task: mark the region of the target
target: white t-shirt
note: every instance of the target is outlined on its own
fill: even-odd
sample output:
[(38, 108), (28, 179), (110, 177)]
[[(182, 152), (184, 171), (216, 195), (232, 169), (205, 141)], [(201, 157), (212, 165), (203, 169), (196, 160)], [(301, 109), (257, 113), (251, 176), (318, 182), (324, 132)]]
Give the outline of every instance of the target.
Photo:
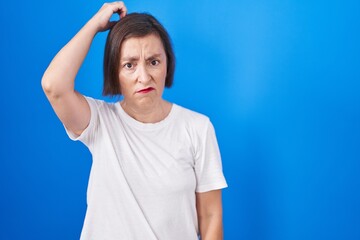
[(66, 129), (69, 136), (72, 140), (78, 140), (84, 143), (91, 151), (93, 159), (87, 191), (87, 211), (81, 235), (81, 240), (198, 240), (198, 227), (195, 192), (203, 192), (228, 187), (222, 171), (221, 159), (213, 126), (207, 117), (174, 104), (168, 116), (163, 120), (157, 123), (142, 123), (132, 118), (124, 111), (119, 103), (108, 103), (104, 101), (86, 97), (91, 109), (91, 118), (88, 126), (79, 137)]

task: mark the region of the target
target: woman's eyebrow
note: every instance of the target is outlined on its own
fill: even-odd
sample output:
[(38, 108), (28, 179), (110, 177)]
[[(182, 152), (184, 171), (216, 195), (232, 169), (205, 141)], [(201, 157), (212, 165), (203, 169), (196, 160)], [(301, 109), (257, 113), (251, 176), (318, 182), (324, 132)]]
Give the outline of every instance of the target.
[(152, 60), (158, 58), (162, 57), (161, 56), (161, 54), (159, 53), (155, 54), (153, 54), (146, 58), (147, 61)]
[[(121, 57), (121, 62), (129, 62), (138, 61), (139, 59), (139, 57), (131, 56), (126, 56), (122, 58)], [(160, 58), (162, 54), (160, 53), (155, 53), (157, 54), (153, 54), (146, 58), (146, 61), (152, 60), (158, 58)]]
[(131, 56), (127, 56), (122, 58), (121, 59), (122, 62), (126, 61), (133, 62), (131, 61), (136, 61), (140, 58), (132, 56)]

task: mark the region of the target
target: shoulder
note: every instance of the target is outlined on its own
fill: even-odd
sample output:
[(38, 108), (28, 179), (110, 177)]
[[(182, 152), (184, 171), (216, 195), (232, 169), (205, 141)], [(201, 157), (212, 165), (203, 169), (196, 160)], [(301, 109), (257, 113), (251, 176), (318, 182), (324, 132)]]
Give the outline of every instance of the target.
[(91, 111), (98, 112), (99, 114), (104, 113), (104, 114), (114, 112), (116, 109), (116, 103), (107, 102), (103, 100), (94, 98), (88, 96), (84, 96), (88, 103), (91, 109)]
[(178, 114), (177, 115), (177, 119), (184, 123), (189, 127), (194, 128), (198, 130), (200, 130), (208, 127), (209, 124), (211, 124), (209, 117), (202, 113), (197, 112), (193, 110), (186, 108), (182, 106), (174, 104), (177, 109)]
[(202, 113), (200, 113), (182, 106), (175, 104), (174, 104), (178, 110), (178, 111), (182, 117), (187, 118), (189, 118), (191, 120), (203, 122), (209, 121), (209, 117)]

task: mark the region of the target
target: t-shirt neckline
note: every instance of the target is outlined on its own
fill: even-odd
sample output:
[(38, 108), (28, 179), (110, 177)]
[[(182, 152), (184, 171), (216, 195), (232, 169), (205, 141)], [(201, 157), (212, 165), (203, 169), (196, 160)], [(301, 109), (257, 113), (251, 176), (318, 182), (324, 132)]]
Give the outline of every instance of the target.
[(133, 127), (143, 130), (155, 130), (163, 127), (167, 125), (171, 120), (174, 116), (177, 111), (177, 105), (173, 103), (170, 104), (172, 104), (171, 109), (168, 115), (162, 120), (158, 122), (154, 123), (144, 123), (139, 121), (128, 115), (122, 107), (120, 103), (120, 101), (119, 101), (115, 103), (116, 107), (117, 110), (120, 115), (121, 119), (125, 121), (125, 123)]

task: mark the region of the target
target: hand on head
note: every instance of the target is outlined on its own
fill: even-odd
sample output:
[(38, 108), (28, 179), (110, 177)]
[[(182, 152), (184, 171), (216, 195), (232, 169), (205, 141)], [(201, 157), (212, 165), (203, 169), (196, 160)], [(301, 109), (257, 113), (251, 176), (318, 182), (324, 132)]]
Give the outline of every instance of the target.
[(98, 12), (94, 15), (92, 19), (95, 23), (97, 25), (97, 29), (99, 32), (108, 30), (109, 29), (114, 25), (116, 24), (116, 21), (110, 21), (110, 17), (111, 18), (113, 14), (118, 14), (122, 19), (127, 13), (127, 9), (123, 1), (117, 1), (119, 2), (104, 3), (103, 5)]

